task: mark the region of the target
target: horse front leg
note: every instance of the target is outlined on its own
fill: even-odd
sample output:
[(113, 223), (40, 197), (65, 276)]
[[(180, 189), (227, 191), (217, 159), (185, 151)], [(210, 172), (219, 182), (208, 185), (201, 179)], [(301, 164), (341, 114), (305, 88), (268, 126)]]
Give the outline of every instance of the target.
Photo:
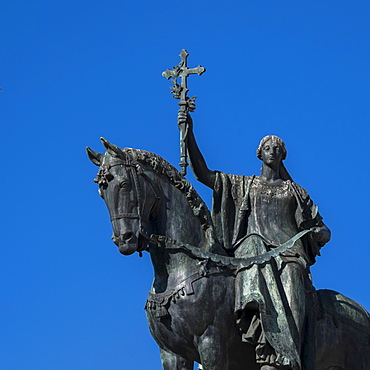
[(209, 325), (201, 337), (199, 341), (198, 347), (198, 351), (201, 359), (202, 369), (205, 370), (228, 370), (229, 367), (228, 350), (224, 336), (221, 336), (219, 329), (215, 326)]
[(162, 349), (160, 349), (160, 355), (163, 369), (166, 370), (193, 370), (193, 361), (186, 360), (186, 359), (178, 355), (177, 355), (170, 351)]

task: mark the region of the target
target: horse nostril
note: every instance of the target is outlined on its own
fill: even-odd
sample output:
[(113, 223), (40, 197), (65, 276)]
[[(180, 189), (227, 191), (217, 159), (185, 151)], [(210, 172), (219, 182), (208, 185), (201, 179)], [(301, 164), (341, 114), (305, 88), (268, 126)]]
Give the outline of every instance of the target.
[(111, 237), (115, 245), (119, 246), (123, 244), (131, 242), (134, 237), (135, 236), (133, 232), (128, 232), (121, 234), (119, 237), (114, 235)]
[(133, 240), (134, 234), (133, 232), (132, 232), (127, 232), (123, 234), (122, 234), (121, 238), (123, 242), (129, 242), (132, 238)]

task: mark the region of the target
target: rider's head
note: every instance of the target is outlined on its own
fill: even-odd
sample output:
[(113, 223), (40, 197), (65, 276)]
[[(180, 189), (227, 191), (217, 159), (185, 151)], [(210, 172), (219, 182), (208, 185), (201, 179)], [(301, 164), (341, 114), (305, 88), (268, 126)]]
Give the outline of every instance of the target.
[(279, 145), (282, 151), (282, 160), (284, 160), (286, 158), (287, 154), (286, 147), (285, 149), (285, 144), (282, 139), (277, 136), (273, 135), (267, 135), (261, 140), (257, 150), (256, 153), (257, 157), (262, 160), (262, 149), (267, 142), (271, 141), (271, 145), (273, 146), (275, 145)]

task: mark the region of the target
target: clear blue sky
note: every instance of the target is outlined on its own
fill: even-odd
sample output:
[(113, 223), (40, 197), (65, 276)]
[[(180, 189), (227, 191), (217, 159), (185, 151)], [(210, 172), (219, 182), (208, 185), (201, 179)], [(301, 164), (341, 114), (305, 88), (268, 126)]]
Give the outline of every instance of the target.
[[(108, 214), (93, 182), (97, 169), (85, 156), (85, 145), (103, 152), (99, 137), (103, 136), (117, 145), (144, 149), (157, 153), (176, 165), (178, 161), (177, 101), (170, 96), (169, 83), (160, 72), (177, 65), (182, 47), (189, 50), (189, 66), (204, 65), (207, 73), (189, 78), (190, 95), (197, 95), (197, 111), (193, 114), (196, 136), (210, 168), (237, 174), (258, 174), (260, 165), (254, 154), (259, 141), (265, 134), (278, 134), (286, 142), (288, 153), (286, 166), (297, 183), (305, 187), (318, 205), (326, 223), (332, 229), (332, 240), (324, 249), (313, 270), (315, 287), (337, 290), (361, 303), (370, 311), (369, 282), (370, 278), (369, 259), (370, 201), (369, 197), (370, 123), (370, 5), (368, 1), (196, 1), (39, 1), (13, 1), (0, 4), (0, 115), (3, 159), (1, 188), (2, 198), (1, 227), (0, 368), (7, 370), (40, 370), (161, 369), (158, 350), (148, 331), (143, 308), (152, 278), (152, 270), (148, 256), (122, 256), (110, 239), (111, 229)], [(210, 206), (211, 192), (188, 176)]]

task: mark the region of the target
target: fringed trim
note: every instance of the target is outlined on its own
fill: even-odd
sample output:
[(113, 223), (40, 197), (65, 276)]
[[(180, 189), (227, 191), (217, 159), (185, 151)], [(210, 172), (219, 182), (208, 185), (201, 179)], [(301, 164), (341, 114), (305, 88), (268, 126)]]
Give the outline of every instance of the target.
[[(168, 307), (171, 300), (175, 304), (177, 300), (186, 295), (185, 288), (184, 286), (176, 290), (172, 290), (164, 295), (161, 295), (150, 293), (144, 308), (146, 310), (151, 310), (156, 311), (156, 317), (160, 318), (169, 315)], [(188, 294), (192, 294), (189, 291)]]

